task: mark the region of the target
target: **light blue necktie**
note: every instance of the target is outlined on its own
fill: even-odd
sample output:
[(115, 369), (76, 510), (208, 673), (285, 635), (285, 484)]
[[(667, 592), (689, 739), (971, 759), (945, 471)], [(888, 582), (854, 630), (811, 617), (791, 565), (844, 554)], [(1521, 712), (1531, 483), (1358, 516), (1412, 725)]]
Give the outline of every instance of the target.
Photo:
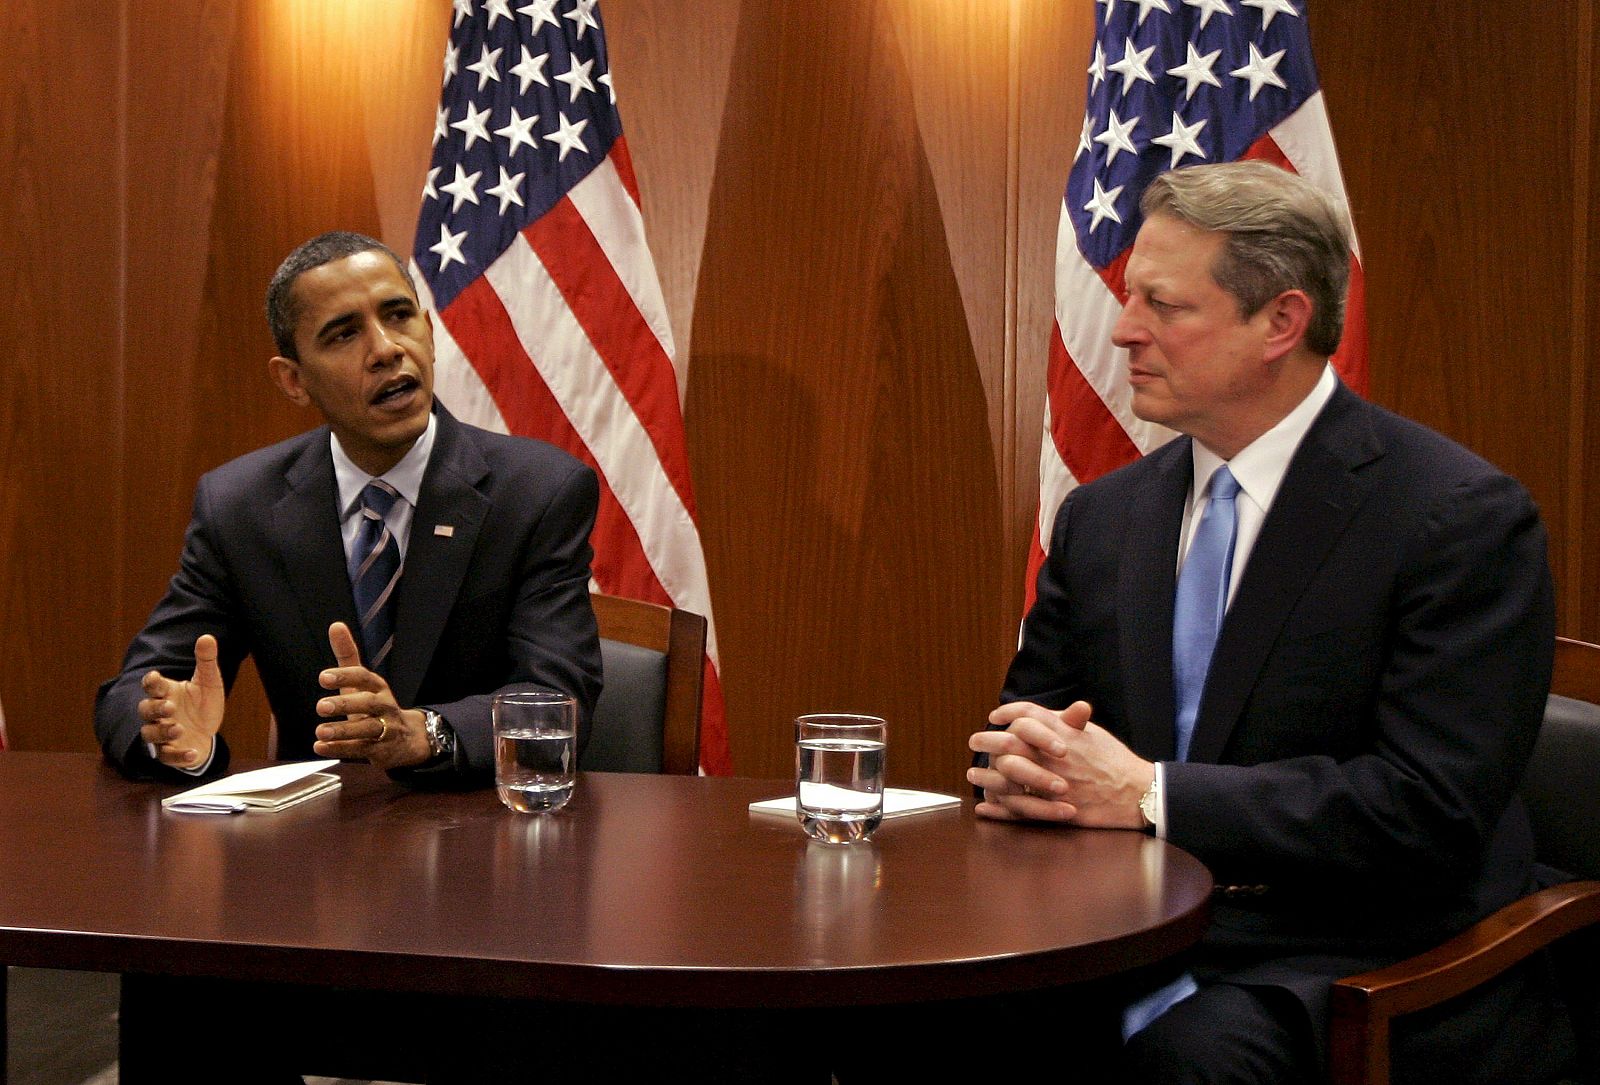
[[(1177, 708), (1175, 724), (1177, 759), (1186, 760), (1216, 640), (1225, 613), (1237, 525), (1236, 497), (1241, 487), (1224, 464), (1211, 475), (1209, 502), (1194, 532), (1192, 542), (1180, 573), (1176, 590), (1173, 635), (1173, 664)], [(1124, 1042), (1198, 989), (1192, 975), (1186, 972), (1175, 980), (1133, 1002), (1123, 1011), (1122, 1034)]]
[(1237, 523), (1236, 497), (1241, 487), (1224, 464), (1211, 476), (1209, 502), (1194, 532), (1192, 542), (1178, 579), (1175, 601), (1173, 632), (1173, 669), (1177, 709), (1175, 726), (1177, 760), (1186, 760), (1217, 637), (1226, 609)]

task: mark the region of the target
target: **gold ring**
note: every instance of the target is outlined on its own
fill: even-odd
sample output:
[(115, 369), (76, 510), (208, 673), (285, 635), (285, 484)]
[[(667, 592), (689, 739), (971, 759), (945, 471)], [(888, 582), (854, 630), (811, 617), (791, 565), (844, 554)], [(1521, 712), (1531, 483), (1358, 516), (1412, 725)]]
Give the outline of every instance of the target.
[(379, 734), (374, 741), (380, 743), (385, 739), (388, 729), (386, 719), (381, 719), (380, 722), (381, 729)]

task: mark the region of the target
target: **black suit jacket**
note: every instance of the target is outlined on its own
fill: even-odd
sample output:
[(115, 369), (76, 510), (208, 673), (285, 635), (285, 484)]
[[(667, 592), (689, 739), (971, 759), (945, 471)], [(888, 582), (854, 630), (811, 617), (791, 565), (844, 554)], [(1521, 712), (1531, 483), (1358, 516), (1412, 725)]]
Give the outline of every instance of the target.
[(1298, 448), (1260, 532), (1219, 635), (1187, 763), (1174, 758), (1172, 632), (1178, 537), (1193, 471), (1187, 437), (1071, 494), (1056, 517), (1052, 546), (1002, 697), (1059, 709), (1080, 698), (1092, 703), (1095, 719), (1148, 759), (1164, 761), (1167, 839), (1203, 859), (1222, 885), (1242, 888), (1218, 899), (1196, 971), (1291, 989), (1323, 1021), (1328, 980), (1413, 953), (1516, 897), (1529, 883), (1532, 841), (1514, 793), (1539, 728), (1551, 667), (1555, 617), (1544, 530), (1524, 488), (1479, 458), (1431, 431), (1360, 400), (1340, 386)]
[[(499, 689), (536, 686), (570, 693), (579, 700), (584, 732), (600, 686), (598, 637), (588, 594), (591, 533), (599, 490), (594, 472), (562, 452), (539, 441), (494, 434), (463, 423), (436, 406), (438, 429), (411, 527), (402, 578), (396, 589), (396, 638), (387, 677), (399, 704), (441, 712), (459, 736), (455, 764), (397, 773), (408, 780), (488, 782), (493, 766), (490, 700)], [(201, 478), (178, 572), (124, 659), (120, 675), (100, 687), (95, 729), (108, 759), (131, 775), (193, 779), (153, 762), (139, 736), (140, 680), (151, 668), (177, 679), (191, 676), (195, 638), (206, 631), (218, 636), (223, 677), (230, 688), (244, 655), (252, 655), (277, 721), (280, 758), (310, 758), (321, 670), (334, 664), (326, 629), (335, 620), (359, 629), (339, 528), (338, 503), (326, 426), (232, 461)], [(228, 750), (221, 735), (209, 776), (227, 771)]]

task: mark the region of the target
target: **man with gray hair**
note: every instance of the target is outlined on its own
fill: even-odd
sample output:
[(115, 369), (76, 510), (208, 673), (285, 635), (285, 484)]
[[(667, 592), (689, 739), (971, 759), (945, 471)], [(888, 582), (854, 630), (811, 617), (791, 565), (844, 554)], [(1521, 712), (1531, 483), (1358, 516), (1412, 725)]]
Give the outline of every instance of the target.
[[(1330, 981), (1411, 955), (1524, 893), (1534, 879), (1530, 831), (1514, 793), (1539, 727), (1551, 666), (1555, 618), (1544, 527), (1521, 485), (1446, 438), (1361, 400), (1343, 387), (1327, 361), (1340, 337), (1350, 249), (1342, 211), (1311, 184), (1271, 165), (1247, 162), (1194, 167), (1158, 176), (1140, 202), (1144, 220), (1126, 267), (1127, 299), (1112, 338), (1126, 353), (1135, 414), (1183, 435), (1135, 463), (1072, 492), (1058, 513), (1034, 604), (989, 728), (971, 736), (982, 817), (1154, 832), (1205, 861), (1220, 885), (1202, 945), (1164, 974), (1140, 977), (1112, 1008), (1124, 1042), (1109, 1053), (1108, 1077), (1137, 1082), (1315, 1082), (1323, 1079)], [(1543, 961), (1506, 975), (1488, 994), (1396, 1030), (1396, 1080), (1512, 1082), (1545, 1080), (1571, 1050), (1568, 1023), (1548, 1011)]]

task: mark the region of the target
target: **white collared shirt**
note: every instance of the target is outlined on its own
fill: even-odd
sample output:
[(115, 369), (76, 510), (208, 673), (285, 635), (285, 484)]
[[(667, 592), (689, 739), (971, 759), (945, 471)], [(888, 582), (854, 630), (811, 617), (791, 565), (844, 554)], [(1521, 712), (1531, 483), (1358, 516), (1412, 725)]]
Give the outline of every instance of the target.
[[(1178, 570), (1182, 567), (1192, 541), (1194, 530), (1209, 503), (1209, 483), (1217, 468), (1226, 463), (1241, 489), (1235, 500), (1237, 523), (1227, 602), (1232, 603), (1252, 549), (1296, 451), (1315, 420), (1336, 389), (1338, 381), (1331, 366), (1326, 365), (1311, 392), (1277, 424), (1226, 461), (1196, 440), (1191, 442), (1193, 465), (1191, 487), (1180, 532)], [(1163, 763), (1156, 762), (1155, 832), (1160, 837), (1166, 837), (1166, 819)]]

